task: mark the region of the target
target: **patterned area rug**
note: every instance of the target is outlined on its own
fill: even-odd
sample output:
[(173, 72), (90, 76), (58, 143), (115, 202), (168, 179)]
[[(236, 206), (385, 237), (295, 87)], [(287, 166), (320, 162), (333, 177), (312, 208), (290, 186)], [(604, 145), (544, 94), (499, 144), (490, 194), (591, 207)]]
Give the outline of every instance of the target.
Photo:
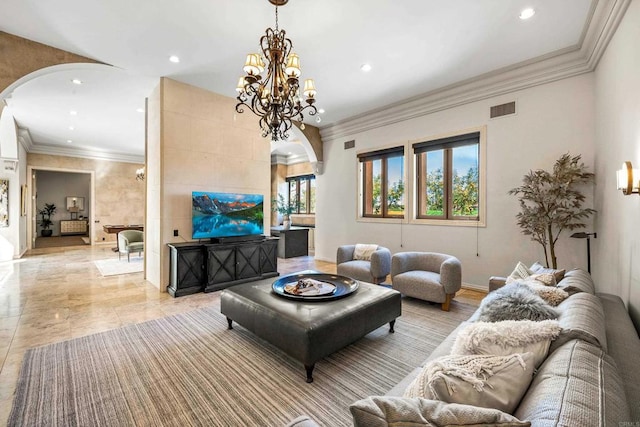
[(175, 426), (199, 425), (216, 426), (248, 426), (283, 425), (300, 415), (307, 414), (323, 425), (334, 426), (351, 425), (350, 404), (366, 396), (384, 394), (424, 360), (439, 343), (461, 322), (472, 314), (474, 307), (454, 302), (449, 313), (441, 311), (439, 306), (403, 298), (403, 313), (396, 323), (396, 334), (388, 334), (388, 326), (381, 327), (348, 347), (318, 362), (314, 372), (314, 382), (307, 385), (302, 365), (238, 325), (228, 331), (226, 319), (215, 306), (29, 350), (25, 355), (9, 420), (11, 426), (34, 425), (65, 426), (74, 425), (128, 426), (132, 425)]
[(122, 255), (120, 259), (117, 258), (117, 253), (114, 253), (114, 258), (93, 261), (103, 276), (109, 276), (142, 272), (144, 267), (144, 257), (140, 256), (130, 256), (130, 262), (128, 262), (126, 255)]

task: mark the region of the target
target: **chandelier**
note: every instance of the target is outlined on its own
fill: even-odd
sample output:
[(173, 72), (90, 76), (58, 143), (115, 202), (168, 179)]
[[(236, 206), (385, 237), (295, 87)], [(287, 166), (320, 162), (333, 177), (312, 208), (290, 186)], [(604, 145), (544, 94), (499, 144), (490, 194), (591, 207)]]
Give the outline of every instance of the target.
[[(239, 114), (244, 112), (244, 107), (248, 107), (253, 113), (260, 117), (259, 124), (264, 138), (270, 134), (273, 142), (288, 139), (293, 120), (302, 121), (304, 117), (303, 111), (308, 110), (308, 114), (312, 116), (316, 114), (318, 109), (314, 106), (316, 91), (313, 79), (305, 79), (303, 88), (304, 100), (300, 97), (299, 77), (301, 73), (299, 56), (292, 52), (292, 41), (285, 36), (285, 30), (279, 30), (278, 23), (278, 6), (285, 5), (289, 0), (269, 0), (275, 7), (275, 30), (271, 28), (266, 28), (266, 34), (260, 38), (260, 46), (262, 53), (248, 53), (243, 69), (247, 75), (240, 77), (236, 90), (238, 92), (236, 110)], [(266, 76), (260, 75), (266, 70)]]

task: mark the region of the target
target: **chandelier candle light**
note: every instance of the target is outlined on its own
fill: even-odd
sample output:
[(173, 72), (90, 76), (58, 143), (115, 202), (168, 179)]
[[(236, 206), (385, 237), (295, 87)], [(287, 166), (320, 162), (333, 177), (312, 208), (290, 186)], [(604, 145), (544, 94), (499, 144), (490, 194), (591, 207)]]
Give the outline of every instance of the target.
[[(266, 34), (260, 38), (260, 47), (263, 54), (251, 53), (247, 55), (246, 61), (243, 69), (247, 75), (240, 77), (236, 90), (238, 92), (236, 110), (239, 114), (244, 112), (244, 106), (248, 107), (253, 113), (260, 117), (259, 123), (264, 137), (271, 135), (272, 141), (287, 140), (292, 124), (292, 120), (303, 121), (304, 117), (303, 112), (307, 109), (309, 115), (313, 116), (318, 112), (314, 105), (316, 92), (314, 81), (310, 79), (305, 80), (303, 91), (305, 104), (300, 96), (299, 77), (301, 73), (299, 56), (292, 52), (292, 41), (285, 36), (285, 30), (279, 30), (278, 23), (278, 7), (286, 4), (289, 0), (269, 0), (275, 7), (275, 30), (271, 28), (266, 28)], [(267, 69), (265, 78), (261, 74)]]

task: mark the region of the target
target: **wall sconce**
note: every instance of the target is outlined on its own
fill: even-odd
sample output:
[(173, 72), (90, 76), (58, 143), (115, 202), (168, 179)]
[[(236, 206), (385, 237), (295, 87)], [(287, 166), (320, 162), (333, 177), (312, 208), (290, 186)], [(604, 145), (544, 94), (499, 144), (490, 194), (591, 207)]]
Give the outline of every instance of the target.
[(622, 168), (617, 171), (617, 189), (622, 191), (624, 195), (629, 195), (635, 193), (640, 194), (639, 186), (640, 182), (640, 173), (638, 170), (633, 168), (631, 162), (627, 161), (622, 164)]
[(136, 170), (136, 180), (140, 181), (144, 181), (145, 177), (145, 169), (144, 167)]

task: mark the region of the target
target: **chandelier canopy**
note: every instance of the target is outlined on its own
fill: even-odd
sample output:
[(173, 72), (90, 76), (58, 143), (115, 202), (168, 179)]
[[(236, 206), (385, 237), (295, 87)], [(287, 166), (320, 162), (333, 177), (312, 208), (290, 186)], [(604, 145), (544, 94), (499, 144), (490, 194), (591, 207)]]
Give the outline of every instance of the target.
[[(313, 116), (318, 112), (314, 105), (316, 92), (313, 79), (305, 79), (303, 89), (304, 101), (300, 95), (299, 78), (301, 73), (300, 59), (292, 50), (292, 42), (286, 35), (285, 30), (278, 29), (278, 6), (286, 4), (289, 0), (269, 0), (275, 7), (275, 29), (267, 28), (266, 33), (260, 39), (260, 48), (262, 53), (248, 53), (243, 69), (247, 75), (240, 77), (236, 90), (238, 92), (236, 110), (239, 114), (244, 112), (244, 107), (248, 107), (253, 113), (260, 117), (259, 124), (264, 138), (270, 134), (272, 141), (287, 140), (292, 124), (292, 120), (302, 121), (306, 109), (309, 115)], [(261, 75), (266, 69), (266, 76)]]

